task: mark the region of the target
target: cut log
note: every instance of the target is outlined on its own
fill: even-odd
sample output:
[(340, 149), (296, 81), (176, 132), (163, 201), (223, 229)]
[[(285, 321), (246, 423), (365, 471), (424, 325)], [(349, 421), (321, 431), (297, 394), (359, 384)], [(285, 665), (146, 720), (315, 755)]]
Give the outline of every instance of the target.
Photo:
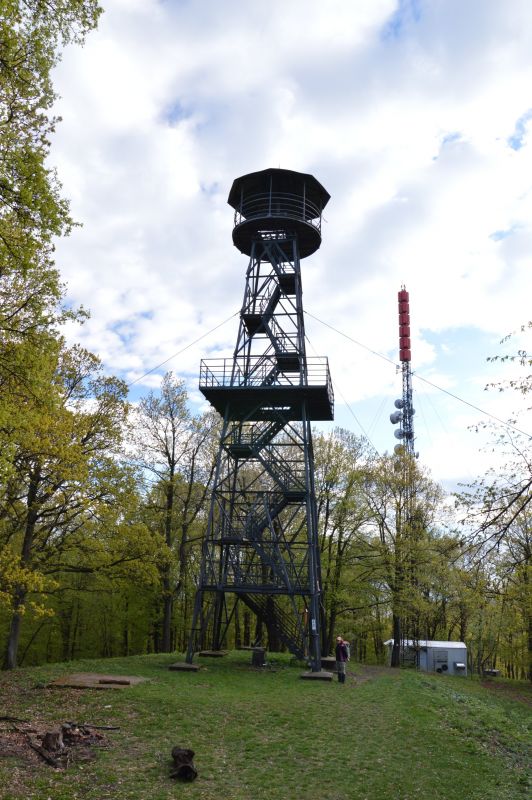
[(169, 777), (178, 778), (185, 781), (193, 781), (197, 776), (197, 771), (193, 763), (194, 751), (177, 746), (172, 749), (171, 753), (174, 765)]

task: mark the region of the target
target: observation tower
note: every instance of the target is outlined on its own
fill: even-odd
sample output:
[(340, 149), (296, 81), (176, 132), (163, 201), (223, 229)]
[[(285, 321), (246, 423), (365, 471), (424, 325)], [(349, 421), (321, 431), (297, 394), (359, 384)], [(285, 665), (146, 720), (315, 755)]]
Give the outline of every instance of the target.
[(233, 243), (249, 260), (234, 357), (201, 361), (199, 389), (223, 419), (199, 580), (186, 662), (191, 663), (195, 652), (209, 646), (215, 651), (223, 647), (239, 601), (245, 604), (266, 625), (270, 650), (284, 644), (297, 658), (309, 660), (313, 673), (321, 670), (320, 633), (321, 584), (311, 427), (313, 421), (333, 419), (334, 400), (327, 358), (306, 358), (300, 262), (321, 246), (321, 216), (330, 196), (314, 176), (283, 169), (267, 169), (235, 179), (227, 200), (234, 210)]

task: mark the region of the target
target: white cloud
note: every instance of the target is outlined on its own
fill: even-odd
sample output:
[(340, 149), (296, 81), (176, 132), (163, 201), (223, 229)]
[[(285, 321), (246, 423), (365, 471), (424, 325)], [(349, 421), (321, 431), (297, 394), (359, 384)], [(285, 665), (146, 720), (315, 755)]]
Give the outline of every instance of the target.
[[(314, 173), (331, 194), (320, 251), (303, 263), (304, 300), (308, 311), (393, 361), (397, 358), (396, 292), (404, 282), (410, 290), (414, 369), (458, 394), (482, 392), (468, 381), (471, 370), (481, 384), (489, 380), (483, 349), (526, 320), (531, 292), (532, 148), (528, 142), (532, 56), (532, 25), (527, 1), (392, 0), (259, 2), (164, 2), (157, 0), (109, 0), (98, 31), (90, 35), (84, 49), (70, 47), (55, 75), (62, 118), (52, 152), (75, 217), (83, 223), (57, 250), (57, 261), (69, 286), (70, 300), (90, 307), (93, 317), (79, 332), (68, 332), (101, 355), (108, 369), (133, 380), (178, 352), (182, 353), (167, 366), (188, 377), (193, 391), (200, 357), (232, 352), (237, 326), (236, 318), (196, 345), (183, 349), (239, 309), (247, 260), (231, 246), (232, 213), (225, 201), (234, 177), (273, 165)], [(376, 405), (398, 385), (394, 366), (308, 318), (308, 334), (318, 354), (328, 354), (346, 402)], [(448, 408), (450, 453), (476, 449), (463, 432), (464, 421)], [(443, 457), (427, 443), (424, 458), (441, 466)], [(135, 383), (137, 391), (157, 384), (153, 373)], [(509, 398), (499, 412), (505, 416), (515, 398)]]

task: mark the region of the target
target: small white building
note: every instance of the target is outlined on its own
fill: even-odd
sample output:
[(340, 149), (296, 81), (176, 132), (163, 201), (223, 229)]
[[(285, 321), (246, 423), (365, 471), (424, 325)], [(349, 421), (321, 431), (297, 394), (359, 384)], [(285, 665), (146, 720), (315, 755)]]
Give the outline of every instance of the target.
[[(464, 642), (422, 640), (404, 640), (402, 656), (407, 663), (416, 663), (422, 671), (434, 671), (439, 673), (455, 675), (467, 675), (467, 649)], [(389, 639), (384, 643), (388, 650), (388, 659), (390, 664), (394, 639)]]

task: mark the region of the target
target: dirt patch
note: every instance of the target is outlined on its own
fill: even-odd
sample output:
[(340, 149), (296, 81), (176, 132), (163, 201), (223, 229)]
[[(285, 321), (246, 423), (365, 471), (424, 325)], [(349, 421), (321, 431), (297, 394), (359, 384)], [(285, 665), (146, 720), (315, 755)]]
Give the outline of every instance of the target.
[[(393, 677), (397, 677), (399, 670), (390, 668), (390, 667), (379, 665), (363, 665), (357, 664), (357, 671), (354, 676), (357, 683), (361, 683), (384, 676)], [(348, 677), (354, 675), (348, 671), (347, 672)]]
[(17, 730), (10, 731), (0, 730), (0, 758), (14, 758), (25, 763), (30, 764), (38, 765), (43, 763), (41, 758), (33, 749), (29, 747), (26, 734)]
[(522, 686), (518, 686), (494, 680), (486, 680), (481, 682), (482, 687), (490, 691), (517, 701), (526, 705), (532, 707), (532, 685), (524, 683)]
[(106, 736), (94, 727), (77, 725), (73, 723), (65, 723), (52, 731), (47, 724), (5, 719), (0, 722), (0, 758), (12, 758), (30, 767), (46, 766), (63, 770), (73, 763), (81, 763), (93, 760), (96, 756), (95, 748), (106, 748), (111, 745)]

